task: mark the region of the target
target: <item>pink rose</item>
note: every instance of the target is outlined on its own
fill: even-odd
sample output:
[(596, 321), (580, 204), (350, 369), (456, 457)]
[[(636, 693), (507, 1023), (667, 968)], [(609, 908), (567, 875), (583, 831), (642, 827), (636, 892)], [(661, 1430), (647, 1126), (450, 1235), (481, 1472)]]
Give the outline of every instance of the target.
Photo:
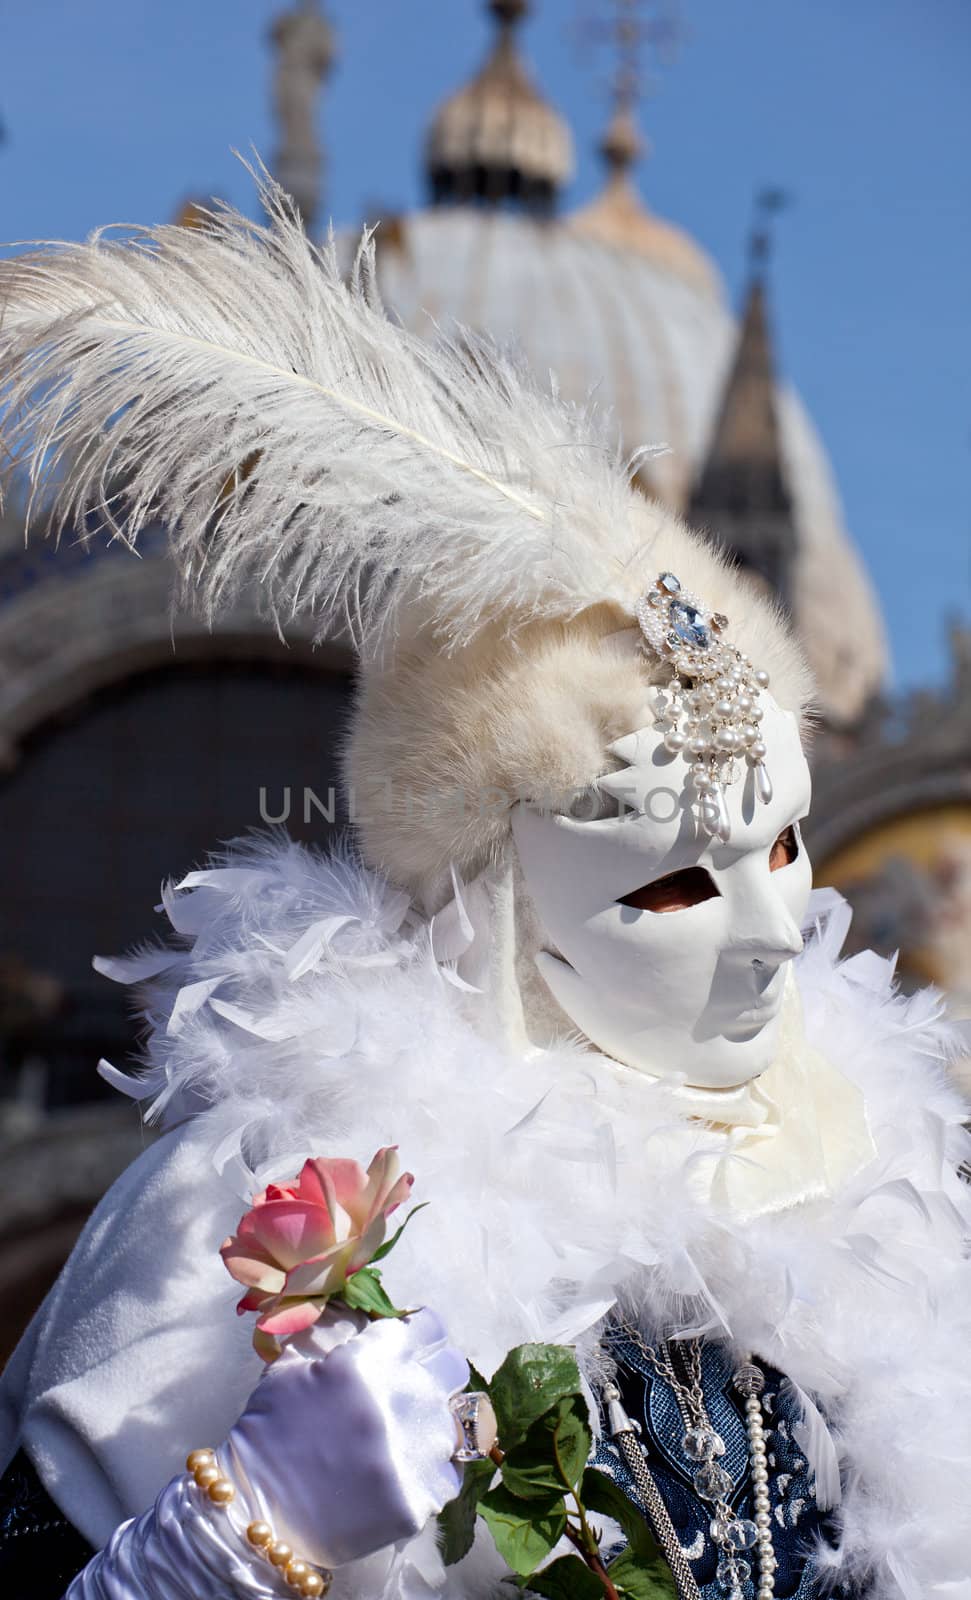
[(316, 1323), (330, 1298), (340, 1296), (349, 1278), (369, 1262), (384, 1242), (387, 1216), (410, 1195), (414, 1177), (407, 1173), (399, 1177), (396, 1147), (379, 1149), (366, 1172), (351, 1160), (318, 1158), (306, 1161), (297, 1181), (267, 1186), (241, 1220), (236, 1234), (225, 1240), (220, 1253), (229, 1273), (248, 1289), (236, 1310), (258, 1312), (254, 1345), (267, 1360), (279, 1353), (278, 1339), (306, 1329)]

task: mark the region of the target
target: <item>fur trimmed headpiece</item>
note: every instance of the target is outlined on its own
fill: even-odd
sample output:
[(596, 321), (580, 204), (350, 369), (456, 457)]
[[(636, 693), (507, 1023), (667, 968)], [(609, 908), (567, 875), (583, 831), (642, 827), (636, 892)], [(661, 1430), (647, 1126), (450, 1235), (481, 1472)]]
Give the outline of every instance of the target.
[(365, 856), (409, 888), (440, 881), (451, 865), (471, 876), (500, 852), (515, 799), (580, 792), (611, 767), (608, 744), (646, 722), (645, 693), (664, 669), (645, 652), (619, 648), (611, 636), (633, 629), (637, 602), (661, 569), (671, 569), (730, 624), (732, 642), (768, 669), (778, 703), (802, 713), (810, 692), (809, 672), (777, 609), (684, 525), (643, 496), (632, 481), (643, 454), (624, 460), (608, 420), (538, 388), (518, 365), (469, 332), (431, 346), (387, 319), (376, 292), (373, 245), (366, 236), (346, 283), (332, 242), (322, 250), (308, 240), (281, 191), (268, 181), (261, 186), (265, 226), (221, 207), (197, 230), (168, 226), (44, 248), (0, 267), (0, 428), (9, 459), (27, 465), (30, 515), (52, 528), (100, 526), (133, 547), (147, 523), (167, 525), (184, 593), (211, 615), (245, 590), (284, 628), (296, 614), (312, 614), (318, 635), (350, 634), (361, 655), (361, 682), (346, 762)]

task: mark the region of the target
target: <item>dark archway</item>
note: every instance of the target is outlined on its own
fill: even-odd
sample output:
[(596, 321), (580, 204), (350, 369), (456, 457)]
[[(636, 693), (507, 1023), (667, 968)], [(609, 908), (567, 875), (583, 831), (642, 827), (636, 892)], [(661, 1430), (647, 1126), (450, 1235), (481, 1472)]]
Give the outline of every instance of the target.
[(155, 666), (96, 690), (31, 732), (20, 744), (18, 765), (0, 780), (0, 988), (8, 994), (0, 1008), (7, 1095), (13, 1073), (48, 1110), (99, 1094), (94, 1068), (100, 1054), (124, 1056), (134, 1040), (123, 993), (90, 970), (92, 954), (120, 952), (163, 926), (154, 910), (161, 881), (198, 865), (209, 851), (289, 809), (288, 827), (296, 836), (322, 844), (341, 821), (336, 752), (346, 717), (350, 678), (317, 665), (211, 657)]

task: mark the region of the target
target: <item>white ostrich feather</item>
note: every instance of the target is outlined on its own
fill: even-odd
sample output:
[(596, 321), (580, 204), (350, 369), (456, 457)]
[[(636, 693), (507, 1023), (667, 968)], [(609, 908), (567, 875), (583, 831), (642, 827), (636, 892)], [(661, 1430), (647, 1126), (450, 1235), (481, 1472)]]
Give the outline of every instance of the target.
[(333, 239), (324, 249), (307, 240), (281, 190), (265, 178), (259, 192), (269, 220), (262, 226), (223, 206), (195, 230), (170, 225), (41, 248), (0, 267), (0, 425), (9, 457), (27, 467), (31, 516), (54, 529), (99, 525), (134, 546), (145, 525), (161, 520), (169, 528), (184, 587), (210, 611), (255, 588), (278, 620), (309, 609), (320, 633), (346, 622), (361, 642), (386, 618), (389, 587), (423, 601), (443, 637), (456, 642), (496, 616), (567, 615), (609, 593), (611, 569), (622, 575), (637, 542), (630, 478), (637, 462), (625, 462), (606, 419), (538, 390), (516, 364), (470, 333), (433, 347), (387, 320), (375, 289), (374, 241), (364, 236), (348, 285), (342, 280)]

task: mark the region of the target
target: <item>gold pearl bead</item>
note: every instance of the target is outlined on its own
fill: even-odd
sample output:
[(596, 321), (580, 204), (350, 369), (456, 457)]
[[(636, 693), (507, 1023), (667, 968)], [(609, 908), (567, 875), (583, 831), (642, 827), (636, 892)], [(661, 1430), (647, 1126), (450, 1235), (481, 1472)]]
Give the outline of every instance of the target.
[(215, 1452), (209, 1448), (201, 1448), (191, 1451), (186, 1459), (186, 1470), (193, 1475), (201, 1467), (215, 1463)]
[(194, 1473), (194, 1481), (201, 1490), (208, 1490), (210, 1486), (220, 1480), (221, 1474), (214, 1462), (198, 1467)]
[(323, 1577), (319, 1572), (310, 1571), (300, 1586), (300, 1593), (309, 1600), (315, 1600), (326, 1593), (330, 1586), (330, 1580)]
[(215, 1482), (209, 1485), (207, 1492), (209, 1499), (217, 1505), (227, 1505), (234, 1500), (236, 1493), (235, 1487), (231, 1481), (224, 1478), (218, 1478)]
[(291, 1547), (283, 1541), (276, 1540), (269, 1545), (266, 1552), (270, 1561), (274, 1566), (285, 1567), (293, 1557), (294, 1553)]
[(309, 1575), (311, 1570), (308, 1564), (299, 1558), (295, 1558), (288, 1563), (284, 1575), (288, 1583), (294, 1587), (299, 1587), (305, 1578)]
[(254, 1521), (248, 1525), (246, 1532), (247, 1539), (255, 1548), (262, 1549), (268, 1546), (273, 1542), (274, 1536), (272, 1527), (267, 1523), (259, 1521)]

